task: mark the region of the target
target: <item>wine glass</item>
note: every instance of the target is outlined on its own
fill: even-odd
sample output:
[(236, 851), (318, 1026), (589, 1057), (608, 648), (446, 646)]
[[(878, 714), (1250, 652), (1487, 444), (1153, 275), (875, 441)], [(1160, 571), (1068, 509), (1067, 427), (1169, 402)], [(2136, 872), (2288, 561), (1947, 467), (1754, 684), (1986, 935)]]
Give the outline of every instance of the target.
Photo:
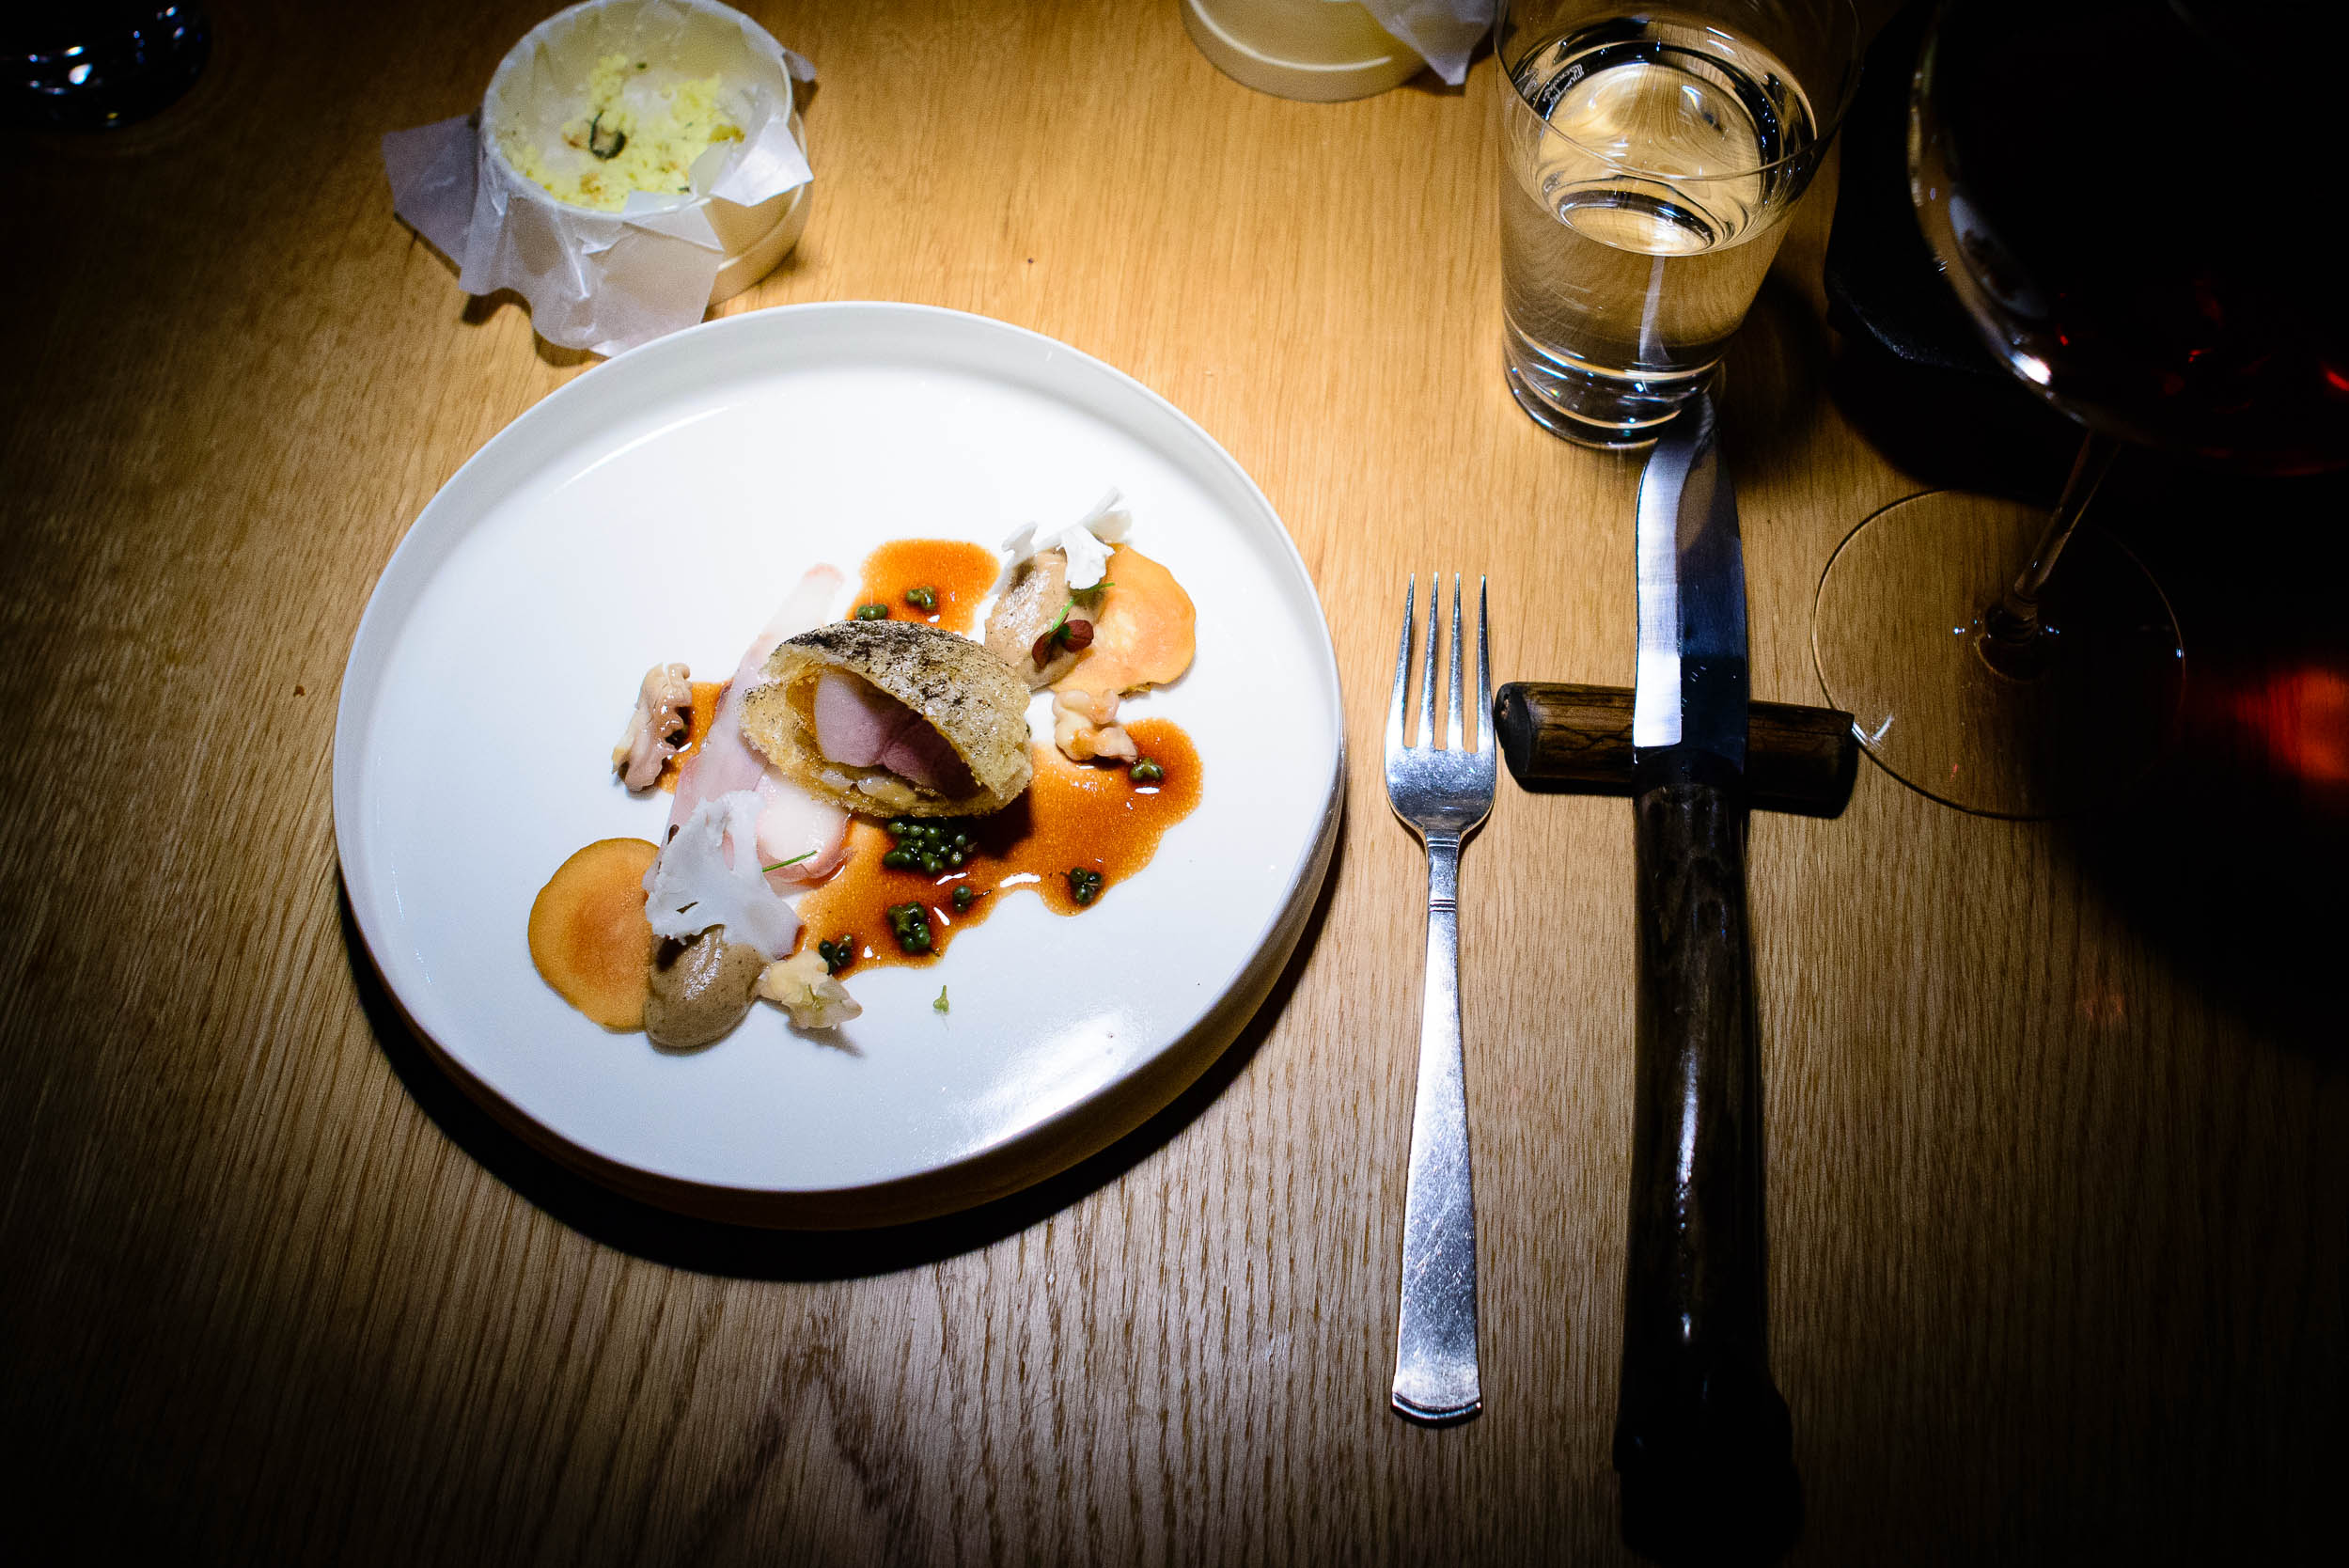
[(1862, 744), (1886, 769), (1929, 796), (1973, 812), (2017, 819), (2064, 815), (2106, 797), (2153, 764), (2173, 725), (2184, 680), (2184, 650), (2167, 597), (2126, 546), (2081, 520), (2123, 444), (2150, 445), (2270, 473), (2308, 472), (2349, 463), (2349, 336), (2321, 247), (2275, 227), (2309, 203), (2287, 188), (2286, 153), (2327, 146), (2317, 109), (2278, 86), (2274, 38), (2244, 34), (2218, 7), (2180, 0), (2084, 0), (2058, 8), (2009, 0), (1949, 0), (1928, 32), (1910, 91), (1909, 172), (1918, 218), (1960, 301), (2005, 368), (2087, 430), (2079, 454), (2053, 512), (1988, 495), (1934, 491), (1884, 508), (1845, 538), (1821, 578), (1813, 623), (1814, 656), (1829, 700), (1854, 714)]

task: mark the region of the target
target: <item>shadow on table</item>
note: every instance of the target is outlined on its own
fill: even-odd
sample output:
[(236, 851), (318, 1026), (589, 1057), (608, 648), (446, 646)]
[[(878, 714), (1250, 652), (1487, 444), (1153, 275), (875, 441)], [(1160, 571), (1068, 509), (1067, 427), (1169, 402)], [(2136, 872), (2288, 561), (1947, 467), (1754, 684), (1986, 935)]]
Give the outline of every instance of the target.
[(2136, 548), (2171, 600), (2187, 656), (2178, 742), (2156, 772), (2108, 806), (2061, 824), (2061, 842), (2088, 877), (2184, 973), (2280, 1045), (2339, 1060), (2349, 1047), (2339, 1021), (2344, 871), (2349, 871), (2349, 618), (2341, 607), (2349, 572), (2349, 475), (2300, 479), (2254, 479), (2127, 452), (2096, 502), (2104, 521)]
[[(2123, 452), (2088, 515), (2135, 549), (2171, 601), (2186, 651), (2186, 680), (2177, 742), (2160, 767), (2134, 786), (2116, 777), (2110, 801), (2055, 827), (2058, 844), (2093, 889), (2208, 995), (2289, 1049), (2337, 1058), (2344, 1052), (2336, 980), (2349, 847), (2349, 475), (2262, 478), (2133, 447)], [(1930, 483), (2053, 504), (2078, 440), (2078, 428), (2018, 386), (1905, 364), (1861, 337), (1843, 339), (1830, 386), (1844, 414), (1886, 456)]]
[(977, 1209), (904, 1225), (856, 1231), (787, 1231), (738, 1225), (685, 1215), (613, 1193), (534, 1149), (477, 1104), (427, 1053), (368, 957), (345, 892), (339, 894), (346, 953), (357, 992), (385, 1060), (419, 1106), (459, 1147), (507, 1185), (559, 1221), (606, 1246), (664, 1264), (708, 1274), (764, 1279), (822, 1280), (876, 1275), (921, 1265), (987, 1247), (1047, 1218), (1121, 1177), (1189, 1127), (1245, 1070), (1285, 1009), (1323, 929), (1344, 854), (1341, 837), (1297, 945), (1264, 1002), (1230, 1046), (1170, 1105), (1118, 1142), (1054, 1177)]

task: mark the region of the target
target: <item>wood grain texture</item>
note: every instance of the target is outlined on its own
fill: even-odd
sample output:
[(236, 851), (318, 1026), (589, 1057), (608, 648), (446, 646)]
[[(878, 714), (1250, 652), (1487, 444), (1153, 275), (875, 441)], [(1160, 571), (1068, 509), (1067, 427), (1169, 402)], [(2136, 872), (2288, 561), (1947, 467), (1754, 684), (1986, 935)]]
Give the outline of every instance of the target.
[[(1512, 777), (1525, 788), (1627, 795), (1634, 788), (1633, 690), (1557, 681), (1505, 683), (1494, 697), (1494, 731)], [(1752, 810), (1784, 810), (1832, 817), (1847, 803), (1856, 779), (1860, 752), (1850, 713), (1814, 705), (1749, 701), (1746, 785)]]
[(1638, 1552), (1672, 1563), (1774, 1561), (1799, 1537), (1802, 1508), (1788, 1409), (1768, 1373), (1767, 1258), (1760, 1055), (1755, 1018), (1745, 854), (1748, 817), (1735, 778), (1713, 758), (1668, 750), (1644, 759), (1634, 806), (1637, 928), (1634, 1127), (1618, 1420), (1613, 1438), (1622, 1539)]
[[(18, 332), (0, 398), (0, 706), (19, 730), (0, 768), (0, 1482), (15, 1537), (235, 1562), (1601, 1562), (1619, 1560), (1607, 1443), (1614, 1412), (1632, 1096), (1632, 816), (1623, 801), (1525, 795), (1509, 788), (1463, 864), (1464, 1019), (1481, 1237), (1486, 1414), (1461, 1429), (1419, 1431), (1386, 1412), (1417, 981), (1419, 850), (1386, 808), (1375, 767), (1397, 588), (1410, 569), (1492, 571), (1496, 679), (1630, 680), (1636, 462), (1560, 446), (1514, 410), (1501, 382), (1490, 60), (1459, 95), (1415, 86), (1350, 105), (1287, 103), (1217, 75), (1166, 4), (758, 3), (749, 8), (825, 73), (807, 120), (819, 180), (807, 238), (785, 268), (724, 309), (871, 296), (979, 310), (1071, 341), (1159, 389), (1231, 448), (1287, 520), (1322, 591), (1348, 692), (1349, 814), (1325, 900), (1274, 1001), (1198, 1091), (1107, 1155), (988, 1213), (897, 1234), (807, 1239), (672, 1220), (599, 1194), (523, 1150), (454, 1091), (403, 1034), (339, 907), (328, 786), (335, 689), (368, 589), (411, 519), (478, 446), (585, 365), (536, 343), (517, 301), (462, 299), (447, 265), (391, 217), (379, 135), (463, 111), (539, 7), (431, 0), (345, 8), (221, 0), (219, 58), (192, 101), (108, 142), (38, 139), (11, 164), (22, 227), (0, 265)], [(1840, 819), (1755, 818), (1750, 885), (1767, 1139), (1773, 1370), (1792, 1409), (1809, 1525), (1796, 1562), (2310, 1560), (2329, 1544), (2349, 1361), (2349, 1090), (2322, 965), (2261, 921), (2263, 866), (2325, 887), (2341, 839), (2276, 854), (2216, 762), (2147, 808), (2061, 830), (1961, 818), (1866, 770)], [(1895, 397), (1856, 385), (1817, 290), (1833, 177), (1808, 199), (1730, 360), (1723, 425), (1744, 519), (1757, 698), (1817, 702), (1807, 629), (1817, 573), (1854, 522), (1920, 485)], [(2166, 572), (2215, 691), (2259, 694), (2334, 645), (2268, 642), (2193, 570)], [(2194, 721), (2200, 760), (2265, 757), (2232, 697)], [(1962, 472), (1972, 424), (1915, 418)]]

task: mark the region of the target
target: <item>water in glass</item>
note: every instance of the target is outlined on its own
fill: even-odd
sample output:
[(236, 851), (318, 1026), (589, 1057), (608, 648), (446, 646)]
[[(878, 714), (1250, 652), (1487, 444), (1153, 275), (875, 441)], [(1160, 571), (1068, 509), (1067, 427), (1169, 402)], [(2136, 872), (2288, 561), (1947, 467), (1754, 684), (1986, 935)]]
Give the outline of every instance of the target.
[(1723, 27), (1644, 17), (1605, 19), (1536, 44), (1501, 81), (1504, 173), (1500, 195), (1508, 368), (1512, 389), (1535, 419), (1560, 433), (1607, 446), (1644, 442), (1713, 368), (1760, 287), (1782, 231), (1780, 221), (1807, 180), (1820, 140), (1815, 114), (1791, 71), (1766, 50)]

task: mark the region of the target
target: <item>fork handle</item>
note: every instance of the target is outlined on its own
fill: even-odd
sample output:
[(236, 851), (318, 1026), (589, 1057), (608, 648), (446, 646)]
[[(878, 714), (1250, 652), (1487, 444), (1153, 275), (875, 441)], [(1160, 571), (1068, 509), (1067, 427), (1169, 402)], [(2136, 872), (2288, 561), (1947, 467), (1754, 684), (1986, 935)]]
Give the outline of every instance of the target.
[(1633, 1164), (1619, 1411), (1612, 1455), (1620, 1477), (1623, 1538), (1636, 1551), (1665, 1560), (1766, 1560), (1790, 1545), (1801, 1528), (1801, 1488), (1792, 1463), (1790, 1417), (1768, 1372), (1762, 1128), (1746, 897), (1746, 804), (1736, 786), (1682, 776), (1636, 795), (1637, 971)]
[(1457, 898), (1460, 838), (1433, 833), (1427, 838), (1429, 867), (1428, 939), (1421, 1036), (1405, 1203), (1402, 1269), (1392, 1406), (1407, 1418), (1436, 1422), (1464, 1419), (1481, 1407), (1477, 1346), (1477, 1288), (1474, 1209), (1467, 1134), (1459, 989)]

